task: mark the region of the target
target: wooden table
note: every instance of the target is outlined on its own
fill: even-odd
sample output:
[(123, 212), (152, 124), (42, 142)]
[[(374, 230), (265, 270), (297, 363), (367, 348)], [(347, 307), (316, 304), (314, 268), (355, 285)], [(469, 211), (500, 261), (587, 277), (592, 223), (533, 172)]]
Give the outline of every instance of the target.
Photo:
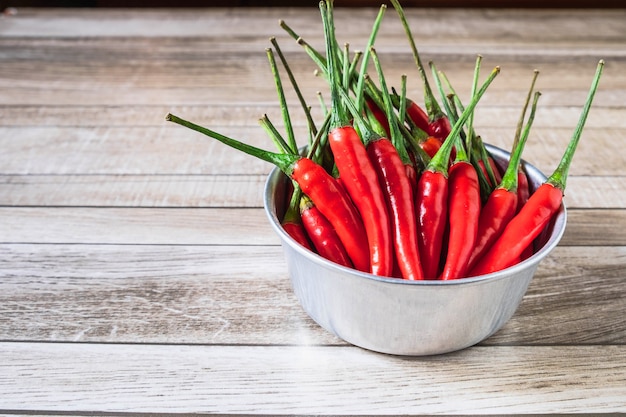
[[(282, 18), (318, 49), (323, 45), (317, 5), (307, 9), (57, 10), (23, 9), (6, 11), (0, 21), (0, 415), (65, 415), (296, 414), (370, 415), (576, 413), (591, 415), (626, 412), (626, 154), (626, 10), (509, 10), (411, 9), (407, 11), (424, 61), (434, 60), (467, 99), (476, 54), (483, 54), (483, 69), (499, 64), (503, 70), (477, 108), (475, 124), (485, 141), (508, 149), (534, 68), (541, 70), (536, 87), (544, 93), (524, 157), (545, 172), (552, 172), (572, 133), (599, 59), (606, 59), (604, 75), (571, 171), (566, 198), (570, 218), (563, 241), (541, 265), (517, 313), (498, 333), (472, 348), (442, 356), (407, 358), (375, 353), (351, 346), (320, 328), (303, 312), (292, 292), (283, 253), (262, 208), (262, 190), (269, 166), (164, 120), (168, 111), (261, 147), (273, 146), (256, 121), (265, 112), (276, 122), (281, 116), (265, 51), (274, 35), (290, 61), (305, 96), (317, 110), (316, 92), (325, 87), (308, 58), (276, 23)], [(421, 85), (403, 31), (393, 10), (388, 11), (376, 44), (390, 80), (409, 74), (409, 94), (421, 101)], [(356, 50), (364, 46), (377, 9), (338, 9), (337, 33)], [(305, 122), (299, 111), (293, 111), (296, 133), (304, 142)], [(298, 108), (289, 88), (288, 101)]]

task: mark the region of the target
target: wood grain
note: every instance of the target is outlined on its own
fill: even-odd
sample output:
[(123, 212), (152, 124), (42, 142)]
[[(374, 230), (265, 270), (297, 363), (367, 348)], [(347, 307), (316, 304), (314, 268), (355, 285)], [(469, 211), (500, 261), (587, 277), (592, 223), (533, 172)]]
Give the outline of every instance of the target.
[[(263, 184), (272, 167), (164, 120), (169, 111), (256, 146), (273, 148), (257, 121), (266, 112), (280, 129), (284, 128), (265, 52), (273, 35), (279, 42), (318, 121), (322, 117), (315, 93), (328, 91), (305, 52), (277, 25), (282, 18), (317, 48), (324, 45), (318, 9), (311, 8), (111, 9), (22, 9), (0, 16), (0, 377), (0, 416), (189, 415), (468, 415), (559, 414), (598, 415), (626, 412), (626, 312), (624, 268), (626, 264), (626, 157), (622, 149), (626, 139), (626, 10), (441, 9), (413, 8), (406, 10), (424, 62), (432, 60), (447, 74), (463, 100), (468, 99), (476, 54), (482, 54), (484, 72), (498, 64), (503, 70), (476, 109), (475, 127), (485, 141), (508, 150), (534, 68), (540, 70), (537, 86), (543, 93), (524, 157), (543, 172), (551, 173), (574, 130), (598, 59), (606, 59), (605, 71), (570, 173), (565, 197), (569, 222), (561, 243), (540, 265), (515, 315), (500, 331), (470, 349), (442, 356), (408, 358), (377, 354), (354, 347), (319, 327), (302, 309), (293, 293), (280, 243), (263, 210)], [(404, 34), (393, 9), (388, 8), (376, 45), (389, 81), (394, 85), (407, 73), (410, 97), (422, 102), (422, 87)], [(337, 34), (355, 50), (365, 45), (378, 8), (337, 9)], [(306, 122), (290, 87), (286, 94), (299, 142), (305, 144)]]
[[(411, 359), (381, 355), (350, 347), (326, 347), (310, 346), (305, 349), (269, 346), (189, 346), (131, 345), (1, 343), (0, 352), (12, 366), (2, 366), (6, 381), (0, 385), (0, 392), (8, 409), (26, 411), (47, 410), (64, 413), (81, 412), (86, 408), (103, 412), (135, 412), (147, 413), (165, 409), (172, 413), (223, 413), (246, 414), (258, 412), (259, 408), (272, 415), (322, 413), (326, 410), (349, 415), (369, 414), (388, 415), (452, 414), (461, 407), (465, 413), (507, 414), (515, 412), (521, 405), (529, 413), (575, 412), (582, 407), (604, 413), (624, 411), (626, 396), (624, 374), (615, 370), (625, 361), (626, 350), (623, 346), (555, 347), (482, 347), (460, 353), (422, 359)], [(250, 375), (254, 375), (258, 383), (250, 383)], [(35, 376), (29, 372), (31, 368), (39, 369)], [(503, 372), (504, 367), (515, 372)]]

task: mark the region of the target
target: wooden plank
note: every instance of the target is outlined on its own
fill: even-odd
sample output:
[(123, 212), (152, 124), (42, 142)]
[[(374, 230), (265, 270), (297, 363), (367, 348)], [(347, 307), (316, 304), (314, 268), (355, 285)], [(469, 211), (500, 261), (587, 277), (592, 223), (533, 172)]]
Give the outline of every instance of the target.
[[(0, 169), (2, 174), (59, 175), (85, 174), (96, 175), (121, 175), (125, 174), (162, 175), (259, 175), (269, 173), (272, 168), (270, 164), (232, 149), (197, 132), (163, 121), (160, 127), (52, 127), (0, 127)], [(621, 149), (621, 143), (626, 142), (626, 129), (602, 128), (586, 128), (570, 171), (571, 176), (626, 176), (626, 157)], [(549, 128), (539, 125), (534, 128), (523, 157), (547, 175), (554, 170), (573, 132), (573, 128)], [(258, 147), (270, 150), (275, 149), (267, 135), (257, 126), (213, 126), (214, 130)], [(510, 149), (515, 127), (480, 127), (480, 132), (485, 141), (504, 149)], [(304, 145), (308, 137), (301, 128), (296, 133), (300, 144)]]
[[(0, 109), (0, 127), (24, 128), (36, 126), (40, 128), (47, 127), (89, 128), (104, 127), (154, 127), (163, 125), (165, 116), (169, 112), (207, 127), (228, 127), (235, 126), (260, 128), (257, 120), (265, 114), (282, 130), (283, 125), (278, 100), (272, 103), (240, 101), (236, 103), (209, 104), (200, 106), (180, 105), (182, 106), (136, 104), (116, 105), (73, 106), (33, 105), (11, 105)], [(480, 111), (475, 112), (475, 125), (478, 130), (489, 128), (509, 129), (512, 137), (525, 99), (520, 91), (518, 99), (506, 105), (481, 103)], [(557, 128), (572, 131), (578, 121), (582, 107), (582, 101), (576, 102), (572, 99), (569, 106), (549, 104), (540, 108), (536, 117), (533, 132), (549, 128)], [(596, 101), (585, 126), (589, 130), (609, 127), (616, 130), (626, 129), (626, 121), (621, 117), (624, 111), (623, 107), (608, 107)], [(306, 127), (306, 120), (299, 104), (293, 101), (289, 101), (292, 123), (299, 128)], [(313, 110), (314, 120), (319, 123), (323, 118), (317, 106)], [(212, 98), (213, 94), (208, 94), (206, 98)]]
[[(236, 30), (240, 35), (268, 37), (275, 33), (278, 19), (282, 18), (295, 28), (299, 28), (301, 35), (322, 37), (318, 8), (313, 6), (309, 8), (256, 8), (253, 20), (245, 9), (177, 9), (175, 13), (167, 9), (145, 10), (120, 9), (100, 10), (96, 13), (84, 10), (61, 11), (52, 9), (23, 9), (16, 15), (5, 18), (1, 34), (7, 37), (75, 37), (79, 38), (100, 37), (173, 37), (219, 36)], [(586, 42), (597, 40), (606, 44), (621, 43), (626, 13), (622, 10), (561, 10), (443, 9), (411, 8), (406, 11), (416, 39), (463, 39), (467, 36), (505, 43), (514, 41), (557, 42), (568, 40)], [(377, 8), (351, 9), (337, 7), (336, 18), (342, 22), (337, 34), (349, 33), (354, 37), (366, 39), (372, 27), (362, 22), (373, 22)], [(384, 30), (404, 36), (392, 10), (385, 21)], [(506, 40), (496, 35), (506, 30)], [(243, 19), (247, 24), (241, 25)]]
[[(0, 207), (0, 217), (10, 220), (0, 223), (0, 236), (4, 243), (32, 243), (147, 244), (242, 245), (268, 245), (278, 244), (278, 236), (273, 232), (263, 208), (186, 208), (80, 207)], [(568, 222), (561, 246), (591, 246), (622, 245), (626, 244), (626, 229), (615, 226), (626, 223), (626, 210), (597, 209), (573, 210), (569, 211)]]
[[(92, 207), (167, 207), (182, 208), (191, 207), (258, 208), (263, 206), (263, 192), (266, 179), (266, 175), (64, 175), (0, 175), (0, 206), (10, 206), (31, 207), (35, 206)], [(620, 176), (569, 176), (565, 202), (568, 209), (626, 209), (626, 182)]]
[[(465, 413), (513, 414), (518, 413), (621, 413), (626, 406), (626, 385), (623, 372), (616, 371), (626, 359), (626, 350), (623, 346), (553, 347), (479, 347), (444, 356), (416, 359), (380, 355), (352, 347), (198, 346), (121, 345), (22, 343), (1, 343), (0, 350), (3, 358), (0, 391), (5, 409), (38, 412), (65, 413), (95, 410), (102, 412), (149, 413), (166, 408), (169, 413), (302, 414), (322, 414), (331, 409), (337, 414), (454, 414), (461, 403)], [(250, 383), (250, 375), (255, 375), (257, 383)]]
[(260, 209), (245, 209), (201, 208), (193, 209), (165, 208), (161, 209), (111, 208), (65, 208), (61, 207), (5, 208), (0, 207), (0, 217), (10, 220), (0, 223), (0, 235), (3, 242), (20, 243), (36, 242), (43, 243), (142, 244), (186, 244), (209, 245), (278, 245), (278, 238), (273, 232), (264, 211)]
[[(316, 325), (301, 308), (292, 291), (282, 251), (279, 246), (90, 245), (2, 244), (0, 250), (0, 340), (10, 341), (31, 340), (128, 343), (300, 345), (340, 345), (345, 343)], [(626, 307), (626, 301), (622, 295), (626, 289), (622, 271), (626, 247), (559, 247), (541, 263), (517, 312), (500, 331), (481, 344), (486, 345), (551, 345), (626, 344), (626, 319), (622, 313)]]
[(14, 176), (0, 176), (0, 206), (40, 206), (119, 207), (229, 207), (233, 208), (262, 207), (264, 186), (267, 178), (265, 175), (147, 175), (22, 175)]

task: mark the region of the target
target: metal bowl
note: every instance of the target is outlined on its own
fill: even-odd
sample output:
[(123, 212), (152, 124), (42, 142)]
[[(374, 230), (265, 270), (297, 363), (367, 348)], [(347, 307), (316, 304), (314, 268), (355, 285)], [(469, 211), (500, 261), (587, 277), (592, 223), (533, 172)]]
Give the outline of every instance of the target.
[[(501, 328), (516, 311), (541, 260), (553, 250), (563, 235), (566, 224), (566, 208), (562, 206), (533, 255), (521, 263), (492, 274), (449, 281), (410, 281), (394, 278), (384, 278), (337, 265), (302, 247), (282, 229), (279, 219), (286, 205), (286, 191), (290, 181), (277, 168), (269, 174), (264, 193), (264, 205), (271, 225), (280, 238), (286, 259), (294, 293), (308, 315), (325, 329), (351, 344), (370, 350), (394, 355), (430, 355), (447, 353), (471, 346), (487, 338)], [(547, 177), (537, 169), (526, 162), (525, 167), (531, 187), (537, 188)], [(489, 151), (498, 164), (505, 165), (510, 153), (487, 145)]]

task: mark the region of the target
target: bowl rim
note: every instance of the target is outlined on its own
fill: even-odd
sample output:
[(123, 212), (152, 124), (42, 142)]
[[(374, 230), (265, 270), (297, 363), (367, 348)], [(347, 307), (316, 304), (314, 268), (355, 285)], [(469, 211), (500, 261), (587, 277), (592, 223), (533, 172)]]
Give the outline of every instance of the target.
[[(512, 276), (516, 276), (519, 271), (534, 267), (556, 247), (564, 234), (567, 221), (567, 211), (564, 201), (552, 222), (552, 230), (549, 238), (538, 251), (528, 258), (510, 267), (491, 273), (477, 276), (465, 277), (452, 280), (408, 280), (401, 278), (379, 276), (337, 264), (302, 246), (282, 228), (276, 212), (276, 206), (273, 196), (273, 191), (280, 180), (287, 177), (275, 166), (269, 174), (265, 182), (263, 198), (264, 209), (272, 227), (279, 236), (284, 245), (288, 243), (290, 247), (309, 259), (329, 269), (335, 269), (349, 274), (353, 276), (394, 285), (441, 286), (447, 286), (464, 285), (508, 278)], [(485, 143), (488, 152), (496, 159), (508, 160), (510, 153), (501, 148)], [(522, 159), (524, 170), (532, 177), (540, 178), (543, 182), (547, 177), (538, 168)]]

